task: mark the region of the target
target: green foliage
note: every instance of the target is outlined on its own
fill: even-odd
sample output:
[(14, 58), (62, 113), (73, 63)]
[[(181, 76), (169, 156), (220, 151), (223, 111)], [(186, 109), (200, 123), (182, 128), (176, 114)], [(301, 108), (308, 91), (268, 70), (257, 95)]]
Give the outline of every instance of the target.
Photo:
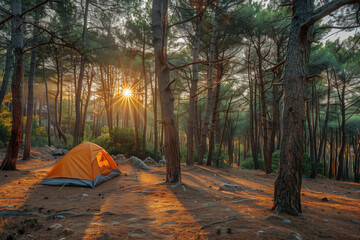
[(134, 129), (130, 128), (122, 128), (116, 127), (112, 130), (109, 131), (107, 127), (103, 127), (101, 131), (103, 133), (99, 137), (92, 141), (93, 142), (103, 147), (107, 151), (111, 154), (117, 154), (121, 153), (127, 156), (134, 155), (138, 155), (138, 153), (136, 153), (135, 146)]
[[(223, 151), (220, 152), (220, 156), (219, 153), (220, 148), (219, 150), (220, 145), (218, 144), (216, 144), (213, 152), (213, 165), (216, 166), (218, 161), (218, 166), (222, 168), (228, 167), (228, 164), (225, 163), (226, 155), (227, 154)], [(218, 157), (219, 155), (219, 159)]]
[(32, 124), (31, 141), (31, 145), (34, 146), (43, 146), (47, 144), (47, 133), (45, 129), (45, 127), (40, 127), (38, 123), (38, 116), (34, 116), (32, 120)]
[(8, 109), (6, 106), (2, 106), (4, 107), (0, 108), (0, 145), (1, 147), (5, 147), (10, 139), (11, 129), (12, 115), (9, 111), (8, 113)]
[[(317, 174), (322, 174), (323, 164), (321, 163), (316, 163), (310, 159), (310, 156), (306, 153), (303, 154), (302, 169), (302, 173), (304, 176), (308, 176), (311, 174), (312, 164), (315, 164), (315, 166)], [(272, 169), (273, 171), (277, 171), (279, 165), (280, 151), (279, 149), (278, 151), (274, 152), (272, 156)]]
[[(247, 169), (255, 169), (254, 161), (252, 156), (250, 157), (248, 157), (244, 160), (240, 162), (240, 168)], [(260, 169), (264, 169), (264, 160), (262, 158), (258, 158), (259, 165)]]

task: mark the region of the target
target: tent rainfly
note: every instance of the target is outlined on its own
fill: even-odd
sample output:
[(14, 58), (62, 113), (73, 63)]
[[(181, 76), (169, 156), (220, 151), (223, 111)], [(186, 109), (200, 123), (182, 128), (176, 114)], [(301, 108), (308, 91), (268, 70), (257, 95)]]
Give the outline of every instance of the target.
[(117, 176), (121, 173), (117, 165), (111, 156), (101, 147), (93, 143), (87, 142), (75, 147), (60, 159), (58, 162), (50, 171), (40, 184), (61, 186), (66, 185), (71, 185), (89, 187), (95, 188), (94, 187)]

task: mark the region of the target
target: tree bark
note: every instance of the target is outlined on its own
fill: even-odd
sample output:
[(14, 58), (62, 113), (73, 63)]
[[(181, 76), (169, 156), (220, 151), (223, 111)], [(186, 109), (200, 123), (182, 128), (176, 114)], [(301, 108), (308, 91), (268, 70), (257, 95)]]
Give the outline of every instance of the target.
[[(27, 116), (25, 130), (25, 141), (23, 155), (23, 160), (27, 160), (30, 158), (31, 142), (32, 123), (34, 110), (34, 94), (33, 83), (36, 66), (36, 58), (37, 52), (35, 47), (31, 52), (31, 58), (29, 74), (28, 85), (28, 97), (27, 112)], [(32, 45), (34, 48), (37, 44), (37, 28), (34, 27), (33, 34), (33, 41)], [(39, 20), (39, 13), (38, 9), (36, 10), (35, 11), (35, 24), (38, 24)]]
[(144, 30), (143, 43), (142, 62), (142, 66), (144, 82), (144, 118), (143, 136), (142, 141), (142, 156), (144, 160), (146, 157), (146, 144), (147, 122), (147, 111), (148, 91), (147, 87), (148, 87), (147, 77), (145, 65), (145, 51), (146, 43), (145, 32)]
[(152, 19), (153, 39), (155, 55), (156, 68), (159, 86), (162, 115), (163, 116), (162, 123), (164, 128), (165, 142), (165, 154), (167, 162), (166, 169), (166, 183), (176, 183), (181, 181), (180, 157), (179, 148), (179, 139), (177, 130), (175, 125), (174, 106), (174, 99), (170, 85), (170, 73), (168, 65), (167, 52), (167, 18), (168, 0), (153, 0)]
[(213, 26), (211, 39), (210, 46), (210, 57), (209, 72), (209, 76), (207, 82), (207, 86), (208, 90), (207, 95), (207, 101), (206, 110), (203, 122), (203, 125), (201, 129), (200, 141), (198, 149), (199, 149), (198, 154), (198, 165), (202, 165), (206, 149), (206, 141), (209, 127), (210, 123), (210, 118), (212, 110), (213, 98), (213, 94), (214, 72), (214, 63), (213, 63), (215, 56), (215, 48), (216, 46), (218, 26), (220, 14), (218, 7), (216, 5), (215, 10), (215, 14)]
[(11, 3), (12, 12), (13, 16), (12, 20), (13, 38), (13, 42), (15, 61), (14, 71), (11, 88), (12, 90), (12, 126), (10, 139), (5, 156), (0, 167), (1, 170), (16, 170), (16, 163), (21, 143), (21, 140), (23, 124), (22, 101), (21, 85), (24, 75), (24, 65), (23, 42), (23, 26), (21, 14), (21, 1), (17, 0), (12, 0)]
[(279, 169), (275, 183), (274, 200), (274, 208), (277, 213), (287, 213), (291, 215), (301, 215), (301, 169), (303, 154), (305, 150), (304, 121), (305, 123), (305, 103), (306, 95), (308, 67), (310, 52), (310, 48), (313, 35), (313, 31), (312, 26), (306, 28), (302, 27), (307, 20), (309, 13), (313, 13), (313, 1), (299, 1), (293, 0), (293, 13), (285, 65), (285, 71), (283, 83), (283, 94), (284, 98), (283, 115), (283, 120)]
[[(83, 53), (81, 56), (80, 66), (80, 70), (77, 87), (76, 91), (75, 108), (76, 117), (75, 122), (75, 124), (73, 146), (74, 147), (80, 143), (81, 118), (81, 113), (80, 104), (81, 102), (82, 84), (84, 76), (85, 66), (85, 56)], [(87, 24), (88, 14), (89, 4), (89, 0), (86, 0), (85, 3), (84, 21), (83, 25), (82, 42), (83, 46), (87, 45), (86, 44), (87, 38)]]
[[(195, 110), (196, 104), (195, 106), (197, 88), (198, 84), (198, 64), (193, 64), (192, 69), (193, 75), (191, 81), (190, 91), (189, 108), (188, 128), (187, 133), (187, 165), (194, 165), (194, 135), (197, 130), (195, 121), (196, 117), (195, 116), (196, 112)], [(194, 42), (195, 40), (194, 47), (193, 58), (193, 62), (198, 62), (199, 60), (200, 45), (201, 27), (201, 19), (199, 16), (196, 20), (195, 31)], [(201, 9), (197, 8), (197, 12)]]

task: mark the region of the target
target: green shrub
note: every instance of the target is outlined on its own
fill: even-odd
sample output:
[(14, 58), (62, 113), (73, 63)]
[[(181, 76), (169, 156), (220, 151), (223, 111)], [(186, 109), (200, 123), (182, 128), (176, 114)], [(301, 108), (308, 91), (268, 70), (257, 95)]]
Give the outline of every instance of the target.
[(8, 113), (8, 109), (6, 106), (2, 106), (4, 107), (0, 108), (0, 146), (5, 147), (10, 139), (11, 131), (12, 115), (9, 111)]
[[(255, 169), (254, 161), (252, 157), (249, 157), (244, 160), (240, 162), (240, 167), (246, 169)], [(264, 169), (264, 160), (262, 158), (258, 158), (259, 165), (260, 169)]]

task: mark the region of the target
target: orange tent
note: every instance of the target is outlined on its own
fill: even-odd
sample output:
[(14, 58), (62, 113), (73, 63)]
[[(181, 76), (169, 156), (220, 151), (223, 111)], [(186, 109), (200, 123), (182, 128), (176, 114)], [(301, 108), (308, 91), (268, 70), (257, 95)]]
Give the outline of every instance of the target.
[(121, 173), (117, 165), (111, 156), (101, 147), (93, 143), (87, 142), (75, 147), (60, 159), (58, 162), (50, 171), (40, 184), (51, 185), (67, 185), (88, 186), (93, 188), (98, 185), (120, 174)]

